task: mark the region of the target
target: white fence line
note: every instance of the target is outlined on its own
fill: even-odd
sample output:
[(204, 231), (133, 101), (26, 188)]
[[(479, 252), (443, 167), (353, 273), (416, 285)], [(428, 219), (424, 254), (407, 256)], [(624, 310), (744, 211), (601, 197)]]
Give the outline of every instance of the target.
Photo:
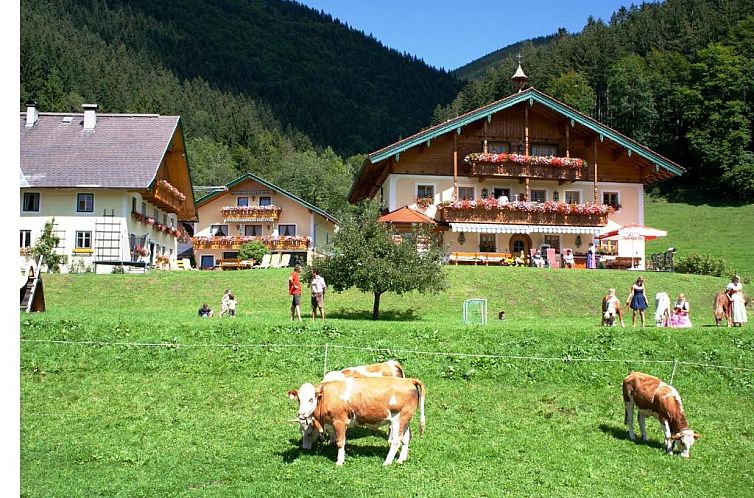
[(680, 365), (754, 372), (754, 368), (740, 367), (684, 361), (680, 361), (676, 359), (664, 360), (636, 359), (605, 359), (585, 357), (558, 357), (484, 354), (397, 349), (386, 347), (370, 347), (334, 345), (328, 343), (320, 344), (238, 343), (200, 343), (188, 344), (164, 342), (160, 343), (127, 342), (111, 341), (79, 341), (40, 339), (21, 339), (21, 343), (43, 343), (69, 345), (94, 346), (162, 347), (169, 348), (222, 348), (226, 349), (243, 348), (311, 348), (324, 349), (324, 370), (327, 371), (328, 354), (330, 349), (337, 349), (376, 352), (388, 352), (392, 354), (407, 354), (467, 358), (484, 358), (510, 360), (543, 361), (555, 361), (563, 363), (576, 362), (617, 363), (673, 364), (673, 372), (671, 376), (675, 374), (676, 366)]

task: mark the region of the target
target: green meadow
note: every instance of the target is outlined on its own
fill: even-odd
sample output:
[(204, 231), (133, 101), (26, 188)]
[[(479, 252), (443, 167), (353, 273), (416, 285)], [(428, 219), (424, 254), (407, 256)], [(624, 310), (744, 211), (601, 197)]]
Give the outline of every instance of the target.
[[(370, 322), (371, 297), (354, 291), (326, 294), (327, 321), (290, 323), (286, 282), (288, 269), (227, 272), (151, 272), (145, 275), (44, 275), (48, 312), (21, 316), (21, 494), (26, 497), (77, 496), (415, 496), (748, 496), (754, 488), (754, 327), (715, 328), (711, 309), (713, 295), (727, 283), (724, 278), (644, 272), (648, 294), (685, 292), (691, 304), (692, 329), (656, 329), (650, 312), (646, 326), (600, 328), (599, 303), (607, 288), (616, 287), (623, 301), (638, 273), (623, 271), (544, 270), (496, 267), (448, 267), (449, 289), (437, 295), (383, 295), (381, 322)], [(290, 422), (298, 407), (285, 396), (288, 390), (320, 379), (325, 370), (389, 359), (401, 360), (408, 375), (420, 378), (427, 385), (427, 431), (421, 438), (415, 430), (407, 463), (381, 466), (388, 449), (385, 430), (350, 429), (344, 468), (335, 468), (336, 448), (324, 445), (301, 451), (298, 427)], [(678, 387), (691, 427), (703, 435), (687, 459), (664, 455), (660, 426), (653, 418), (647, 422), (648, 444), (627, 440), (620, 384), (632, 368), (656, 375)], [(240, 300), (236, 319), (198, 319), (197, 310), (204, 301), (217, 310), (224, 288), (232, 288)], [(461, 305), (468, 298), (487, 298), (490, 316), (487, 326), (462, 324)], [(504, 308), (506, 320), (495, 319)]]

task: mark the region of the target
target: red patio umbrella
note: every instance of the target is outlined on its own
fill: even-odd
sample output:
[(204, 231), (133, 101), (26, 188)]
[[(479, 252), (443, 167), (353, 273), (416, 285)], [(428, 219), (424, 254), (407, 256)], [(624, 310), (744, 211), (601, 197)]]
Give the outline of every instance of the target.
[(597, 238), (601, 240), (615, 237), (626, 238), (643, 238), (646, 240), (652, 240), (659, 237), (667, 236), (667, 231), (657, 229), (633, 223), (631, 223), (610, 231), (600, 234)]

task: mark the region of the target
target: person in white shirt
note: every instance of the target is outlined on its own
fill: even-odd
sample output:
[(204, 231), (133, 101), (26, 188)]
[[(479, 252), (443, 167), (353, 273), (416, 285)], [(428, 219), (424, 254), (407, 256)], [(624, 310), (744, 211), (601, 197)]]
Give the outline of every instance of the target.
[(563, 257), (564, 267), (567, 268), (574, 268), (574, 257), (570, 249), (566, 249), (566, 253)]
[(324, 306), (324, 295), (326, 287), (325, 279), (319, 275), (317, 269), (312, 269), (311, 292), (312, 314), (312, 321), (316, 320), (317, 311), (319, 311), (322, 320), (324, 321), (325, 317)]

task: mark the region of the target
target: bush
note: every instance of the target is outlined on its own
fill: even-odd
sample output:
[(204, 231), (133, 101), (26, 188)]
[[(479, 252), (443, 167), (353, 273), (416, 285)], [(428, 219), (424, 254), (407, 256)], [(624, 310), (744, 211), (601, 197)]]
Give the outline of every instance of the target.
[(685, 273), (703, 275), (709, 275), (728, 278), (736, 272), (726, 261), (724, 257), (716, 258), (709, 254), (704, 254), (690, 253), (688, 256), (679, 258), (675, 263), (674, 270), (679, 273)]
[(267, 247), (262, 242), (258, 241), (254, 241), (243, 244), (240, 248), (239, 251), (239, 259), (244, 260), (249, 260), (253, 259), (258, 262), (262, 260), (263, 256), (269, 252)]

